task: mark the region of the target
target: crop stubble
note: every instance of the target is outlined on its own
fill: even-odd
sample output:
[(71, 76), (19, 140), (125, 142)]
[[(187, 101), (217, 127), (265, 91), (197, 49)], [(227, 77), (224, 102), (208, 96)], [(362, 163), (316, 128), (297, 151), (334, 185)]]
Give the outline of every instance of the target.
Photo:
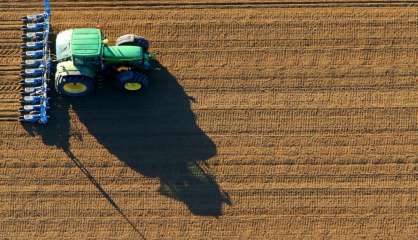
[[(222, 214), (216, 217), (193, 214), (185, 203), (158, 193), (161, 179), (139, 173), (127, 166), (109, 146), (126, 151), (124, 158), (152, 158), (165, 147), (152, 145), (162, 139), (173, 139), (180, 154), (206, 147), (192, 144), (188, 127), (164, 114), (152, 124), (140, 122), (148, 117), (155, 106), (140, 105), (140, 110), (133, 111), (120, 102), (120, 107), (109, 109), (96, 102), (84, 108), (69, 107), (69, 124), (68, 148), (97, 180), (135, 226), (149, 239), (260, 239), (309, 238), (397, 237), (407, 239), (416, 236), (417, 198), (416, 172), (417, 154), (417, 8), (405, 1), (394, 1), (385, 5), (378, 1), (341, 1), (306, 3), (283, 1), (227, 1), (207, 1), (143, 1), (140, 5), (133, 1), (83, 1), (79, 4), (63, 1), (53, 1), (53, 24), (55, 32), (72, 27), (100, 26), (111, 40), (125, 33), (139, 33), (150, 39), (154, 50), (159, 52), (159, 60), (177, 80), (187, 94), (196, 100), (190, 104), (198, 125), (216, 146), (216, 154), (207, 160), (207, 171), (214, 176), (220, 189), (228, 193), (231, 204), (222, 203)], [(59, 143), (46, 143), (41, 135), (30, 136), (22, 126), (13, 120), (17, 115), (19, 56), (19, 18), (27, 12), (24, 2), (0, 1), (0, 8), (9, 10), (0, 14), (0, 173), (0, 236), (5, 239), (56, 238), (80, 239), (90, 237), (101, 239), (137, 238), (137, 233), (75, 165)], [(137, 129), (114, 125), (121, 115), (135, 122)], [(175, 115), (184, 110), (184, 106), (167, 105), (160, 110)], [(83, 121), (97, 121), (97, 126), (90, 128)], [(30, 3), (27, 9), (36, 8), (38, 3)], [(66, 121), (64, 116), (52, 116), (59, 120)], [(171, 98), (170, 93), (166, 92), (161, 98)], [(61, 130), (59, 125), (55, 132), (58, 137)], [(117, 140), (126, 139), (120, 147)]]

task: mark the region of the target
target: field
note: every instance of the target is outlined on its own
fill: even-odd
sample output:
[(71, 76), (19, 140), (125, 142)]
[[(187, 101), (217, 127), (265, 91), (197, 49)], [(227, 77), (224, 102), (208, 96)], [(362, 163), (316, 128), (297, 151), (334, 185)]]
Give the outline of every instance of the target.
[(218, 0), (71, 1), (63, 0), (52, 1), (53, 27), (55, 32), (74, 27), (101, 27), (112, 43), (121, 34), (136, 33), (149, 38), (163, 68), (153, 74), (151, 88), (142, 95), (125, 95), (107, 86), (84, 98), (63, 98), (52, 94), (51, 121), (46, 127), (23, 126), (17, 122), (19, 91), (21, 16), (42, 10), (42, 1), (0, 0), (0, 239), (294, 239), (412, 239), (417, 236), (418, 198), (417, 192), (418, 134), (417, 117), (418, 37), (417, 30), (418, 6), (415, 1), (333, 0), (328, 1)]

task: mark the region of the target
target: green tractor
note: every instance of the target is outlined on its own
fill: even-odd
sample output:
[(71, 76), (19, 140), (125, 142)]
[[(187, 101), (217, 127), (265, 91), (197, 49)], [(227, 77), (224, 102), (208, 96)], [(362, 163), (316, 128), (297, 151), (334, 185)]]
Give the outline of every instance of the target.
[(155, 68), (152, 54), (148, 52), (149, 44), (145, 38), (135, 35), (129, 34), (119, 37), (116, 41), (116, 46), (112, 46), (108, 45), (108, 41), (103, 35), (100, 29), (94, 28), (75, 28), (59, 32), (56, 38), (56, 58), (57, 62), (54, 83), (56, 91), (60, 94), (68, 96), (82, 96), (87, 94), (94, 89), (98, 79), (110, 79), (120, 90), (131, 92), (144, 90), (148, 87), (149, 81), (147, 74)]

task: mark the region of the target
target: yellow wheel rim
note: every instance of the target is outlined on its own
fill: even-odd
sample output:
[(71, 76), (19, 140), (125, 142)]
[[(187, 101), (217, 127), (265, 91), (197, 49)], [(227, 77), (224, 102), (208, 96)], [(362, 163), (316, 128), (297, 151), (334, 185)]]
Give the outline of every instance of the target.
[(139, 83), (133, 82), (127, 82), (129, 83), (125, 83), (124, 86), (125, 89), (131, 91), (136, 91), (141, 89), (142, 87), (143, 86)]
[(85, 92), (87, 90), (87, 86), (85, 84), (81, 83), (65, 83), (63, 87), (64, 91), (69, 93), (76, 94)]

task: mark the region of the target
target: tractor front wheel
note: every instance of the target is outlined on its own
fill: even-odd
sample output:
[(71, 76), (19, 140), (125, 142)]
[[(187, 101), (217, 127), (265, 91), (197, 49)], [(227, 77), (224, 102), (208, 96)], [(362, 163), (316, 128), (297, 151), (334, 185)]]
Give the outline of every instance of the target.
[(91, 78), (86, 76), (80, 75), (68, 75), (64, 76), (61, 76), (55, 79), (55, 86), (58, 93), (63, 95), (76, 97), (85, 95), (92, 91), (94, 88), (94, 80)]

